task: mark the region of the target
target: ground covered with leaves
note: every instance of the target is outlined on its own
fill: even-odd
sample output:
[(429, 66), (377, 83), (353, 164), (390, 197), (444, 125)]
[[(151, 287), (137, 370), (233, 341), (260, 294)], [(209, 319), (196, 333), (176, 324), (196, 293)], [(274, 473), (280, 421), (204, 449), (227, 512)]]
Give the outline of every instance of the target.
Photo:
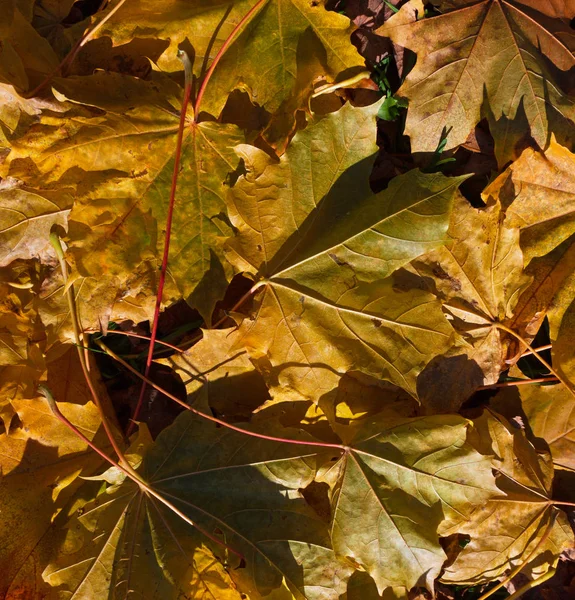
[(0, 0), (0, 599), (283, 600), (472, 600), (494, 598), (561, 600), (575, 597), (573, 510), (575, 495), (575, 6), (574, 0), (236, 0)]

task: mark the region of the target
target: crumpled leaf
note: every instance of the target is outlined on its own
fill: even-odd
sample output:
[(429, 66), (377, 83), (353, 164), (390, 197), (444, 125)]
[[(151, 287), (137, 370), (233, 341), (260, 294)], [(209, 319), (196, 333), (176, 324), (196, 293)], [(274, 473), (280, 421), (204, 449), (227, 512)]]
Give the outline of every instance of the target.
[[(326, 525), (306, 504), (298, 490), (307, 486), (315, 476), (316, 451), (311, 447), (261, 440), (218, 427), (186, 411), (158, 437), (155, 445), (143, 458), (140, 474), (198, 525), (194, 529), (156, 500), (142, 494), (131, 480), (109, 487), (104, 494), (86, 505), (80, 515), (70, 521), (67, 527), (66, 541), (58, 558), (44, 573), (44, 578), (61, 591), (97, 590), (104, 597), (113, 589), (119, 598), (129, 588), (145, 598), (177, 598), (180, 593), (199, 599), (208, 597), (237, 599), (241, 591), (254, 598), (289, 592), (299, 600), (337, 600), (344, 591), (352, 569), (336, 560), (330, 544)], [(246, 565), (241, 565), (238, 557), (212, 539), (220, 540), (244, 556)], [(227, 563), (226, 571), (215, 564), (214, 556)]]
[[(512, 120), (524, 109), (532, 139), (542, 148), (547, 145), (551, 131), (560, 136), (563, 143), (575, 137), (575, 104), (562, 89), (561, 85), (575, 67), (575, 57), (559, 37), (545, 27), (537, 12), (525, 10), (525, 6), (504, 0), (483, 0), (479, 2), (458, 0), (447, 3), (445, 14), (406, 24), (390, 19), (376, 32), (417, 53), (417, 62), (397, 94), (410, 100), (405, 130), (410, 137), (412, 152), (434, 152), (441, 138), (442, 130), (447, 132), (446, 151), (464, 143), (474, 126), (485, 116), (496, 122), (502, 118)], [(499, 164), (504, 164), (508, 157), (498, 152)], [(515, 129), (524, 126), (521, 121)]]
[(556, 339), (562, 317), (573, 297), (572, 288), (574, 282), (575, 268), (575, 235), (573, 235), (548, 254), (542, 257), (532, 259), (526, 269), (525, 274), (533, 279), (532, 283), (521, 295), (515, 309), (515, 313), (510, 323), (512, 329), (519, 332), (529, 342), (533, 340), (546, 316), (549, 318), (550, 334), (552, 341)]
[(0, 266), (5, 266), (18, 259), (45, 258), (46, 253), (52, 253), (49, 240), (51, 227), (56, 224), (66, 229), (68, 216), (73, 202), (73, 197), (70, 191), (64, 189), (54, 192), (29, 188), (16, 181), (7, 180), (0, 181)]
[(485, 189), (484, 195), (497, 197), (506, 210), (507, 222), (510, 227), (520, 227), (520, 242), (526, 265), (534, 258), (548, 254), (564, 240), (575, 233), (575, 155), (555, 141), (553, 136), (551, 142), (544, 154), (529, 148)]
[[(490, 449), (495, 453), (494, 466), (498, 471), (497, 484), (506, 497), (493, 498), (484, 506), (478, 507), (460, 527), (459, 532), (468, 534), (472, 539), (461, 551), (453, 563), (446, 567), (441, 580), (447, 583), (472, 584), (487, 582), (507, 574), (508, 570), (529, 560), (522, 572), (532, 578), (544, 573), (556, 563), (562, 550), (572, 546), (574, 542), (573, 533), (566, 516), (549, 502), (553, 477), (553, 466), (549, 456), (537, 453), (521, 430), (515, 429), (501, 416), (487, 411), (476, 421), (477, 435), (474, 443), (483, 451)], [(537, 546), (550, 525), (551, 530), (547, 539)]]
[(491, 470), (491, 458), (480, 454), (466, 443), (469, 422), (456, 414), (420, 418), (373, 420), (361, 423), (357, 429), (345, 430), (349, 449), (336, 464), (327, 465), (321, 478), (331, 485), (332, 518), (331, 535), (336, 553), (357, 563), (373, 577), (380, 593), (389, 586), (403, 586), (409, 589), (419, 584), (433, 590), (433, 581), (439, 574), (446, 557), (438, 539), (438, 530), (460, 527), (477, 506), (481, 505), (498, 492)]
[[(322, 69), (315, 74), (336, 79), (341, 73), (354, 68), (363, 69), (364, 61), (348, 39), (353, 29), (347, 17), (325, 10), (325, 0), (310, 2), (306, 0), (266, 0), (252, 13), (218, 65), (207, 89), (202, 109), (217, 117), (223, 108), (229, 93), (239, 87), (247, 90), (255, 103), (273, 113), (292, 95), (296, 95), (297, 71), (303, 66), (297, 61), (300, 44), (309, 50), (310, 38), (319, 46)], [(187, 50), (193, 60), (193, 72), (196, 77), (203, 77), (212, 60), (235, 26), (257, 4), (251, 0), (243, 0), (230, 7), (229, 3), (217, 0), (199, 3), (186, 3), (170, 0), (164, 3), (160, 15), (153, 0), (137, 0), (124, 7), (106, 23), (96, 37), (110, 36), (116, 45), (125, 43), (136, 37), (151, 37), (169, 40), (170, 44), (158, 61), (159, 68), (168, 71), (180, 70), (180, 66), (176, 58), (176, 50), (181, 47)], [(312, 79), (307, 82), (310, 94), (312, 90)]]
[(347, 106), (315, 122), (297, 134), (278, 164), (261, 150), (244, 145), (238, 148), (247, 170), (228, 195), (230, 218), (239, 234), (228, 242), (230, 260), (242, 271), (250, 273), (264, 287), (253, 319), (243, 320), (241, 343), (257, 355), (268, 356), (279, 382), (312, 400), (335, 387), (340, 375), (353, 369), (388, 380), (414, 393), (414, 378), (432, 355), (441, 353), (450, 343), (451, 331), (429, 294), (416, 289), (403, 293), (389, 275), (415, 257), (444, 243), (452, 200), (461, 179), (413, 171), (392, 181), (388, 189), (377, 196), (371, 193), (366, 179), (371, 166), (369, 156), (375, 148), (373, 123), (378, 105), (358, 109)]
[(485, 197), (488, 202), (486, 208), (474, 209), (463, 197), (456, 199), (452, 222), (449, 231), (452, 241), (441, 248), (428, 253), (423, 257), (412, 262), (412, 267), (443, 302), (444, 310), (450, 315), (453, 326), (472, 345), (473, 349), (463, 347), (465, 353), (482, 368), (486, 384), (496, 383), (506, 358), (506, 343), (497, 327), (498, 322), (503, 323), (512, 317), (520, 294), (529, 283), (529, 278), (523, 274), (523, 257), (519, 245), (519, 229), (506, 226), (500, 204), (491, 197)]

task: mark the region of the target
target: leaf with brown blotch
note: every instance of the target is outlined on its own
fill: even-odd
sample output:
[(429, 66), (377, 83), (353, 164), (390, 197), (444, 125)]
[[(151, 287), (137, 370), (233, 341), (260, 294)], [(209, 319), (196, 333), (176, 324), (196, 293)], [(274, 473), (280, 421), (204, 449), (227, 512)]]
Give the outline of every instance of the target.
[[(272, 594), (290, 596), (300, 600), (337, 600), (345, 590), (352, 568), (336, 559), (331, 548), (326, 524), (308, 507), (299, 491), (313, 481), (316, 470), (316, 448), (258, 439), (217, 426), (185, 411), (144, 454), (138, 473), (196, 524), (196, 528), (183, 521), (156, 499), (142, 493), (132, 481), (111, 473), (101, 477), (108, 480), (113, 475), (114, 484), (85, 506), (66, 526), (66, 540), (59, 555), (44, 573), (44, 578), (63, 592), (97, 590), (103, 598), (113, 589), (119, 598), (128, 589), (138, 592), (146, 599), (174, 599), (183, 593), (188, 597), (239, 600), (241, 592), (257, 599)], [(221, 545), (218, 540), (243, 555), (244, 561)], [(297, 439), (306, 439), (295, 430), (290, 433)]]
[(313, 401), (335, 387), (341, 375), (353, 369), (394, 383), (414, 393), (416, 375), (431, 357), (445, 350), (451, 344), (451, 330), (433, 298), (422, 290), (403, 291), (389, 275), (413, 258), (444, 243), (454, 193), (462, 179), (412, 171), (393, 180), (387, 190), (375, 196), (369, 188), (370, 154), (375, 150), (373, 125), (377, 105), (360, 109), (347, 106), (313, 123), (298, 133), (278, 163), (256, 147), (242, 146), (238, 149), (248, 172), (237, 181), (229, 195), (230, 218), (239, 234), (228, 242), (230, 260), (241, 270), (252, 275), (262, 289), (254, 317), (243, 320), (240, 343), (258, 356), (267, 355), (275, 372), (276, 381)]
[(421, 418), (370, 419), (347, 431), (349, 449), (337, 463), (327, 465), (321, 478), (330, 484), (332, 509), (331, 535), (336, 553), (359, 565), (373, 577), (380, 593), (389, 586), (405, 586), (408, 590), (417, 585), (433, 589), (433, 580), (439, 575), (446, 557), (438, 538), (438, 530), (461, 527), (476, 508), (498, 493), (492, 473), (490, 457), (481, 455), (466, 442), (470, 422), (457, 415), (441, 415)]
[(448, 12), (437, 17), (422, 19), (412, 23), (395, 25), (393, 17), (377, 33), (417, 53), (417, 62), (397, 94), (410, 100), (405, 131), (410, 136), (412, 152), (434, 152), (443, 132), (447, 132), (447, 150), (463, 144), (474, 127), (486, 115), (496, 121), (503, 117), (512, 121), (524, 109), (532, 139), (542, 148), (547, 145), (551, 132), (561, 136), (562, 143), (575, 139), (575, 104), (561, 86), (575, 70), (575, 57), (559, 37), (544, 27), (536, 12), (523, 5), (504, 0), (483, 0), (479, 2), (462, 0), (449, 3)]
[(523, 273), (523, 258), (519, 245), (519, 229), (506, 226), (504, 214), (499, 203), (489, 197), (486, 208), (474, 209), (463, 197), (456, 200), (449, 232), (453, 240), (444, 246), (412, 262), (412, 267), (443, 303), (444, 309), (449, 316), (454, 327), (474, 349), (463, 347), (463, 351), (482, 368), (486, 384), (495, 383), (506, 362), (506, 343), (497, 327), (498, 322), (503, 323), (512, 317), (521, 292), (526, 288), (530, 281)]
[[(522, 564), (529, 560), (522, 572), (531, 577), (540, 575), (556, 564), (563, 549), (570, 547), (574, 544), (573, 533), (565, 514), (553, 506), (550, 500), (553, 477), (553, 467), (549, 455), (538, 454), (521, 430), (515, 429), (501, 416), (486, 411), (476, 422), (477, 434), (475, 442), (482, 451), (490, 450), (495, 453), (494, 466), (498, 471), (497, 484), (504, 496), (491, 499), (486, 505), (478, 507), (470, 516), (469, 520), (458, 527), (456, 531), (469, 535), (470, 541), (445, 570), (441, 578), (443, 582), (470, 585), (488, 582), (506, 575), (509, 569)], [(547, 532), (548, 538), (542, 540)]]

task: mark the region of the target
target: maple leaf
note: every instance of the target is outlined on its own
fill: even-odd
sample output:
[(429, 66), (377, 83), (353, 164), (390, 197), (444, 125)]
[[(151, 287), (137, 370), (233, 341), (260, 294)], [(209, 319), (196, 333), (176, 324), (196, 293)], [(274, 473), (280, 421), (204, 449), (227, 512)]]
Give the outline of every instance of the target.
[(441, 528), (456, 527), (466, 520), (476, 507), (498, 492), (491, 470), (491, 459), (478, 453), (466, 441), (469, 422), (455, 414), (429, 417), (408, 419), (400, 418), (370, 419), (345, 432), (349, 449), (339, 461), (326, 467), (321, 479), (328, 481), (332, 488), (332, 514), (331, 535), (336, 553), (357, 563), (373, 577), (380, 593), (388, 586), (404, 586), (408, 589), (421, 584), (432, 590), (434, 579), (439, 575), (446, 556), (439, 542), (437, 530)]
[[(547, 29), (537, 13), (523, 5), (504, 0), (483, 0), (479, 2), (459, 1), (446, 3), (447, 12), (439, 16), (396, 26), (393, 17), (376, 32), (417, 53), (417, 62), (397, 94), (410, 101), (405, 130), (410, 137), (412, 152), (434, 152), (444, 129), (448, 130), (446, 150), (464, 143), (472, 129), (483, 118), (488, 116), (492, 123), (504, 119), (507, 123), (507, 136), (525, 136), (524, 122), (520, 121), (514, 128), (512, 122), (522, 110), (525, 114), (530, 135), (541, 148), (547, 146), (551, 132), (561, 136), (561, 141), (573, 140), (575, 133), (575, 105), (562, 88), (562, 80), (575, 66), (575, 58), (558, 32)], [(501, 165), (510, 158), (505, 152), (496, 151)], [(496, 146), (505, 146), (507, 142), (496, 138)], [(564, 34), (568, 34), (568, 25), (563, 25)]]
[[(307, 82), (309, 97), (314, 76), (338, 77), (341, 73), (354, 68), (363, 69), (364, 61), (348, 40), (353, 28), (346, 17), (326, 10), (324, 0), (310, 2), (306, 0), (265, 0), (261, 2), (243, 0), (230, 7), (229, 3), (218, 0), (196, 4), (169, 0), (163, 4), (159, 14), (154, 0), (138, 0), (128, 4), (106, 23), (98, 33), (98, 37), (109, 36), (117, 46), (138, 37), (150, 37), (169, 40), (170, 44), (158, 61), (158, 66), (163, 70), (174, 71), (180, 68), (175, 58), (177, 48), (184, 47), (193, 59), (193, 73), (198, 78), (203, 77), (213, 58), (237, 25), (247, 16), (238, 36), (234, 38), (211, 78), (202, 106), (210, 115), (219, 116), (229, 93), (239, 87), (248, 90), (253, 101), (272, 113), (296, 91), (297, 73), (309, 60), (310, 49), (319, 53), (319, 59)], [(193, 53), (185, 47), (191, 44)]]
[[(303, 600), (337, 599), (344, 590), (352, 569), (336, 560), (330, 545), (326, 524), (307, 506), (298, 490), (307, 486), (314, 479), (316, 458), (315, 448), (258, 439), (219, 427), (186, 411), (159, 436), (154, 446), (144, 440), (130, 454), (143, 456), (139, 471), (157, 491), (176, 505), (197, 527), (185, 524), (155, 498), (141, 492), (133, 482), (112, 469), (100, 477), (113, 483), (102, 495), (91, 501), (67, 525), (67, 544), (74, 542), (74, 552), (67, 551), (66, 546), (44, 573), (44, 578), (60, 590), (79, 593), (85, 589), (98, 589), (104, 595), (114, 588), (119, 595), (128, 588), (137, 591), (145, 598), (176, 598), (180, 592), (199, 598), (240, 598), (229, 581), (230, 575), (240, 590), (256, 598), (281, 590)], [(215, 565), (201, 566), (214, 561), (214, 555), (229, 566), (225, 572)], [(244, 556), (245, 566), (232, 552), (218, 544), (218, 540)], [(294, 438), (302, 440), (302, 436), (293, 430)], [(202, 589), (201, 581), (213, 589)]]
[[(61, 99), (87, 101), (92, 98), (95, 105), (110, 112), (90, 118), (82, 108), (71, 109), (55, 117), (51, 114), (12, 144), (9, 173), (19, 172), (24, 158), (32, 158), (39, 173), (34, 180), (43, 186), (49, 185), (55, 191), (73, 188), (76, 201), (70, 215), (69, 248), (79, 274), (85, 277), (113, 276), (118, 279), (117, 287), (123, 285), (145, 263), (152, 263), (164, 244), (158, 230), (165, 224), (171, 182), (178, 124), (178, 117), (168, 100), (176, 95), (173, 82), (160, 76), (159, 83), (139, 81), (112, 73), (100, 73), (90, 77), (69, 78), (55, 82)], [(220, 240), (231, 234), (223, 199), (226, 175), (235, 169), (238, 160), (232, 148), (244, 138), (235, 126), (206, 122), (186, 127), (182, 149), (182, 167), (178, 180), (178, 203), (172, 230), (170, 274), (184, 297), (190, 297), (209, 324), (214, 303), (222, 297), (231, 271), (220, 250)], [(134, 107), (133, 97), (140, 99)]]
[(412, 267), (443, 301), (444, 308), (451, 318), (454, 326), (474, 348), (466, 352), (483, 370), (486, 383), (496, 383), (506, 357), (506, 347), (497, 323), (504, 322), (512, 317), (520, 294), (531, 281), (523, 272), (523, 257), (519, 245), (519, 229), (506, 226), (505, 216), (498, 201), (489, 196), (486, 208), (475, 209), (461, 196), (455, 203), (452, 223), (449, 231), (452, 241), (412, 262)]
[(575, 167), (575, 155), (555, 141), (554, 135), (544, 154), (529, 148), (483, 191), (484, 196), (492, 195), (498, 198), (506, 210), (506, 221), (510, 227), (518, 227), (520, 231), (520, 241), (526, 265), (535, 257), (546, 255), (565, 239), (575, 233), (575, 179), (573, 175)]
[[(446, 569), (441, 578), (443, 582), (471, 584), (489, 581), (504, 575), (509, 568), (529, 560), (523, 571), (534, 576), (545, 572), (557, 561), (562, 550), (574, 544), (573, 534), (565, 514), (554, 507), (550, 500), (553, 477), (553, 466), (548, 456), (538, 454), (526, 438), (523, 431), (516, 430), (499, 415), (487, 411), (476, 422), (478, 434), (475, 444), (486, 451), (490, 445), (495, 455), (494, 464), (499, 474), (497, 485), (506, 496), (489, 500), (485, 506), (478, 507), (470, 516), (469, 520), (458, 527), (459, 532), (469, 534), (471, 540)], [(537, 560), (542, 555), (550, 556), (551, 560)], [(549, 527), (548, 538), (542, 539)]]
[(278, 163), (257, 148), (242, 145), (239, 149), (247, 171), (229, 192), (229, 217), (239, 233), (228, 243), (230, 260), (242, 271), (252, 274), (263, 288), (254, 319), (243, 320), (241, 342), (255, 354), (268, 356), (280, 382), (313, 400), (336, 386), (339, 375), (354, 369), (389, 380), (413, 392), (415, 375), (433, 355), (440, 353), (450, 345), (450, 329), (430, 295), (419, 290), (401, 291), (388, 276), (419, 254), (442, 245), (447, 228), (452, 200), (461, 179), (413, 171), (392, 181), (388, 190), (375, 196), (366, 182), (370, 166), (368, 158), (374, 149), (373, 126), (377, 105), (361, 109), (347, 106), (315, 122), (297, 134)]

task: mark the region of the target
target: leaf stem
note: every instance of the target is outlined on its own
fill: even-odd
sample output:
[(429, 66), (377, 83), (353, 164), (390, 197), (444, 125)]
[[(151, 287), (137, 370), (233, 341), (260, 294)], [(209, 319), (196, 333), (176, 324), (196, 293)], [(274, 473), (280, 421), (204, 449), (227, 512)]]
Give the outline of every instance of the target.
[[(552, 344), (546, 344), (548, 345), (541, 346), (534, 349), (536, 353), (543, 351), (548, 350), (552, 348)], [(523, 353), (522, 352), (521, 357), (529, 356), (530, 355), (534, 353), (531, 351), (527, 351)]]
[(530, 581), (510, 595), (506, 600), (517, 600), (524, 594), (531, 589), (540, 585), (554, 576), (556, 572), (556, 568), (550, 567), (548, 571), (539, 577), (534, 580)]
[(529, 350), (549, 371), (555, 377), (569, 390), (571, 394), (575, 396), (575, 392), (570, 383), (557, 372), (524, 338), (511, 329), (500, 323), (495, 323), (495, 326), (501, 330), (513, 336)]
[(136, 376), (149, 385), (186, 409), (203, 418), (227, 428), (249, 436), (272, 441), (297, 445), (313, 446), (337, 449), (344, 452), (348, 452), (348, 447), (340, 444), (336, 444), (311, 441), (296, 440), (266, 435), (243, 429), (200, 411), (190, 406), (140, 373), (111, 350), (100, 340), (96, 340), (96, 343), (108, 354)]
[(252, 16), (256, 12), (269, 0), (258, 0), (254, 6), (246, 13), (234, 28), (217, 53), (202, 81), (196, 100), (194, 110), (194, 122), (197, 123), (199, 118), (201, 103), (208, 83), (217, 65), (226, 51), (233, 41), (239, 31)]
[(77, 351), (83, 374), (95, 405), (100, 415), (105, 432), (109, 440), (121, 463), (128, 464), (122, 450), (116, 440), (107, 418), (101, 401), (92, 381), (89, 371), (84, 353), (84, 345), (81, 337), (81, 329), (79, 323), (76, 306), (73, 284), (68, 282), (68, 268), (66, 263), (63, 249), (59, 237), (55, 232), (50, 234), (50, 241), (56, 252), (60, 265), (69, 309), (73, 327)]
[[(150, 341), (152, 337), (138, 334), (131, 332), (124, 331), (118, 330), (108, 330), (105, 335), (113, 334), (117, 334), (146, 340)], [(183, 350), (177, 346), (161, 340), (156, 339), (155, 342), (157, 344), (163, 345), (177, 352), (181, 353), (185, 350)], [(89, 332), (98, 333), (98, 330), (94, 329), (93, 330), (87, 329), (83, 331)]]
[(549, 377), (545, 377), (534, 379), (526, 379), (513, 381), (509, 381), (486, 385), (478, 387), (477, 390), (482, 390), (495, 388), (517, 386), (522, 385), (540, 383), (547, 382), (560, 381), (554, 376)]
[[(191, 88), (191, 72), (189, 68), (190, 61), (186, 53), (180, 50), (178, 54), (184, 65), (186, 79), (185, 83), (184, 98), (181, 111), (175, 152), (174, 163), (166, 224), (165, 239), (154, 314), (149, 349), (145, 369), (145, 377), (148, 378), (154, 352), (161, 304), (167, 271), (172, 226), (178, 176), (179, 172), (187, 108), (190, 100)], [(142, 406), (147, 384), (143, 381), (135, 410), (127, 430), (128, 438), (133, 430)]]
[(58, 419), (93, 450), (105, 460), (112, 465), (117, 468), (138, 485), (143, 492), (154, 497), (161, 502), (186, 522), (211, 540), (226, 548), (241, 559), (245, 558), (238, 552), (217, 538), (210, 534), (198, 525), (169, 501), (145, 482), (129, 463), (123, 465), (116, 461), (101, 450), (91, 441), (72, 423), (61, 413), (53, 396), (49, 389), (45, 386), (39, 384), (38, 389), (46, 399), (54, 416)]

